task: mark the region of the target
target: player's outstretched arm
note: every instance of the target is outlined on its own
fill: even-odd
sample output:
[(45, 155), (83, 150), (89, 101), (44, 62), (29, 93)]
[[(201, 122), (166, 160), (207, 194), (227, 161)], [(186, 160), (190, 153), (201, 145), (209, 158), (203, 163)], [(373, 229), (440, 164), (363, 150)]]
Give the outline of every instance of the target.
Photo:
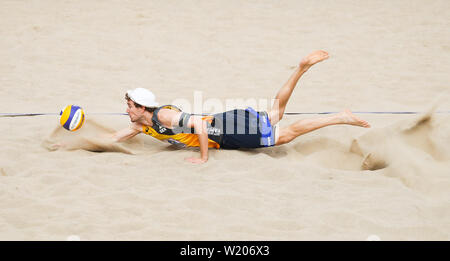
[(135, 136), (141, 132), (133, 123), (130, 127), (123, 129), (112, 134), (110, 137), (111, 138), (116, 142), (122, 142), (134, 137)]

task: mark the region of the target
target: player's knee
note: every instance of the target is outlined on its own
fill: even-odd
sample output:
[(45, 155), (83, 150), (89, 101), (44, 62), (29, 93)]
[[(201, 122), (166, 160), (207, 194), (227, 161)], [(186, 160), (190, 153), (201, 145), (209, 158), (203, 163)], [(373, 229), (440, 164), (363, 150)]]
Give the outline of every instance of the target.
[(279, 135), (277, 144), (279, 145), (288, 143), (292, 141), (296, 137), (295, 135), (289, 127), (282, 130)]
[(280, 137), (278, 141), (278, 145), (285, 144), (286, 144), (292, 141), (293, 139), (293, 138), (285, 136), (286, 137)]

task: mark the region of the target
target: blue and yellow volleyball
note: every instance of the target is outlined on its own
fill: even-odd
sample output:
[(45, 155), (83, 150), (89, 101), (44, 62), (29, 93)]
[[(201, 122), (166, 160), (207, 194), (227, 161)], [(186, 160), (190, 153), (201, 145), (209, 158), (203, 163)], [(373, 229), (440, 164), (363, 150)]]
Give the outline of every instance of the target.
[(81, 128), (84, 122), (85, 118), (85, 114), (82, 108), (78, 106), (74, 105), (67, 105), (60, 113), (60, 123), (62, 127), (70, 131), (75, 131)]

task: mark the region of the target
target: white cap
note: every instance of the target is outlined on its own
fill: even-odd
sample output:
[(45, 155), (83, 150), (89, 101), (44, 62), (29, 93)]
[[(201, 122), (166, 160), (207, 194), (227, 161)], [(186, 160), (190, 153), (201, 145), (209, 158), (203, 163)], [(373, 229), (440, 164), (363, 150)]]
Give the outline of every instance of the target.
[(142, 106), (149, 107), (156, 107), (159, 105), (158, 104), (155, 100), (155, 95), (150, 91), (146, 89), (142, 88), (137, 88), (133, 90), (128, 90), (127, 93), (129, 98), (136, 103)]

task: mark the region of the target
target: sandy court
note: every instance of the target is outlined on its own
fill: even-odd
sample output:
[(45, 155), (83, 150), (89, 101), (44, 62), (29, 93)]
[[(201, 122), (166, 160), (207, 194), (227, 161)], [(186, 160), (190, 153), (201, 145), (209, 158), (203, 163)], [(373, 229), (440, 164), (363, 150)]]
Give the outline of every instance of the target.
[[(137, 87), (152, 89), (161, 104), (172, 103), (178, 99), (194, 102), (194, 92), (201, 93), (203, 101), (215, 99), (225, 104), (226, 99), (272, 99), (304, 55), (321, 48), (330, 53), (330, 59), (313, 67), (302, 77), (287, 106), (286, 112), (339, 111), (346, 108), (356, 111), (427, 111), (436, 103), (438, 111), (450, 111), (450, 30), (449, 1), (217, 1), (0, 1), (0, 113), (56, 113), (67, 104), (78, 104), (86, 110), (88, 120), (79, 132), (71, 133), (59, 128), (57, 116), (0, 118), (0, 240), (65, 240), (73, 234), (84, 240), (365, 240), (372, 234), (383, 240), (450, 240), (450, 114), (394, 115), (358, 114), (373, 126), (369, 129), (346, 126), (330, 126), (305, 135), (286, 145), (265, 149), (232, 151), (210, 150), (208, 163), (194, 166), (182, 159), (199, 154), (195, 149), (176, 150), (143, 134), (124, 144), (104, 144), (96, 135), (127, 127), (129, 120), (126, 116), (89, 115), (89, 112), (125, 112), (124, 93)], [(69, 141), (74, 150), (49, 150), (50, 145), (59, 140)], [(284, 116), (281, 127), (302, 119), (319, 115)], [(204, 112), (218, 112), (219, 107), (207, 107)]]

